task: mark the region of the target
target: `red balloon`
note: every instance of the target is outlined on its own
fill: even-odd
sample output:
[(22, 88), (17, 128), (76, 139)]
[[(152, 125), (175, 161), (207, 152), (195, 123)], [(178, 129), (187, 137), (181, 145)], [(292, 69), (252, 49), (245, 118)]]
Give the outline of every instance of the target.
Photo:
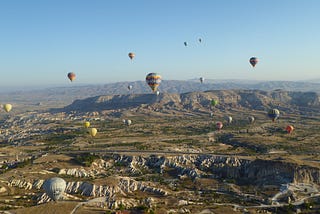
[(293, 133), (291, 132), (295, 129), (294, 128), (292, 125), (288, 125), (286, 128), (287, 133), (290, 133), (288, 134)]
[(222, 128), (223, 126), (223, 123), (221, 122), (217, 122), (216, 124), (216, 128), (219, 132)]

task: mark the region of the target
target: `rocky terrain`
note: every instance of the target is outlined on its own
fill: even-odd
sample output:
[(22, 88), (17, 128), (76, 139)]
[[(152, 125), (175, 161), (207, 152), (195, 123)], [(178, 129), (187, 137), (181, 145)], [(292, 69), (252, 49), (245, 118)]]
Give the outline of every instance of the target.
[(142, 107), (146, 106), (152, 108), (175, 110), (179, 111), (186, 110), (207, 111), (210, 107), (210, 101), (213, 99), (217, 99), (220, 103), (216, 110), (244, 108), (254, 110), (267, 110), (275, 107), (287, 113), (291, 113), (298, 110), (308, 108), (308, 112), (318, 112), (317, 110), (320, 106), (320, 95), (314, 92), (291, 92), (279, 90), (270, 92), (255, 90), (214, 90), (216, 91), (195, 92), (176, 94), (162, 93), (158, 96), (151, 94), (139, 94), (119, 95), (101, 96), (91, 97), (86, 99), (74, 101), (71, 105), (67, 106), (59, 111), (80, 111), (85, 112), (92, 111), (115, 110)]
[[(284, 213), (289, 211), (306, 210), (313, 211), (320, 209), (319, 192), (320, 147), (319, 143), (320, 107), (319, 95), (315, 92), (243, 90), (236, 90), (215, 90), (181, 93), (140, 94), (104, 95), (75, 100), (70, 105), (60, 108), (46, 108), (29, 111), (14, 111), (2, 116), (1, 138), (0, 185), (0, 209), (10, 213), (28, 213), (29, 206), (32, 213), (41, 212), (42, 208), (52, 206), (51, 199), (43, 192), (43, 182), (50, 177), (62, 177), (67, 185), (62, 202), (57, 202), (70, 213), (99, 213), (124, 211), (142, 213), (199, 213), (203, 211), (211, 213), (263, 212)], [(272, 122), (266, 113), (271, 108), (277, 108), (281, 111), (279, 120)], [(95, 137), (90, 136), (83, 124), (86, 120), (99, 131)], [(284, 129), (290, 123), (296, 128), (290, 135)], [(215, 124), (218, 120), (224, 123), (222, 130), (217, 130)], [(220, 100), (215, 107), (209, 106), (212, 99)], [(232, 116), (232, 123), (227, 123), (226, 116)], [(248, 121), (248, 116), (255, 116), (255, 122)], [(129, 119), (133, 122), (129, 125), (123, 122)]]
[[(245, 196), (240, 192), (241, 187), (249, 184), (258, 187), (277, 186), (281, 187), (284, 184), (291, 184), (290, 190), (284, 189), (272, 198), (254, 197), (253, 195), (254, 200), (260, 200), (261, 203), (268, 204), (266, 201), (274, 202), (276, 198), (283, 200), (290, 197), (290, 200), (299, 201), (299, 189), (292, 187), (299, 185), (304, 187), (305, 195), (318, 193), (317, 187), (320, 182), (319, 177), (320, 169), (315, 167), (301, 166), (294, 164), (271, 160), (251, 160), (234, 156), (201, 155), (159, 156), (140, 156), (115, 155), (111, 156), (106, 156), (101, 159), (97, 160), (88, 168), (60, 169), (58, 175), (69, 175), (66, 190), (64, 196), (65, 200), (80, 200), (79, 196), (90, 199), (95, 198), (104, 198), (100, 202), (106, 207), (111, 208), (118, 208), (124, 205), (129, 208), (141, 205), (151, 208), (157, 206), (161, 197), (169, 198), (174, 197), (178, 183), (191, 179), (195, 182), (200, 182), (205, 179), (230, 180), (234, 181), (231, 183), (219, 184), (219, 182), (210, 188), (203, 186), (197, 190), (203, 192), (212, 190), (240, 196)], [(43, 179), (27, 180), (12, 178), (8, 183), (9, 186), (15, 187), (26, 190), (33, 190), (40, 191), (44, 181)], [(158, 173), (164, 179), (162, 182), (168, 184), (160, 187), (149, 181), (136, 181), (144, 174), (153, 174)], [(178, 200), (172, 205), (177, 206), (200, 203), (196, 199), (191, 199), (189, 194), (184, 195), (180, 195)], [(109, 176), (107, 171), (116, 165), (122, 166), (124, 171), (129, 177), (119, 176)], [(80, 181), (79, 178), (96, 177), (101, 177), (102, 175), (107, 176), (108, 184), (99, 184), (93, 181)], [(136, 199), (123, 199), (138, 192), (146, 193), (149, 196), (143, 201)], [(36, 195), (38, 204), (45, 203), (51, 199), (43, 193)], [(167, 178), (171, 171), (176, 171)], [(234, 186), (236, 184), (240, 185), (238, 188)]]

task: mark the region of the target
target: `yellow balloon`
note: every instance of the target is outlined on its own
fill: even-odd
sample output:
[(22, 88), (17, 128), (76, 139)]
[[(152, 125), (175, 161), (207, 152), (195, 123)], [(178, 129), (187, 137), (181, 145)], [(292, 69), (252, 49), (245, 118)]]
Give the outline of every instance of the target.
[(6, 112), (7, 112), (11, 111), (12, 107), (12, 105), (10, 104), (5, 104), (3, 107)]
[(89, 134), (93, 137), (95, 137), (97, 133), (97, 129), (95, 128), (90, 128), (89, 130)]
[(90, 122), (86, 121), (84, 124), (85, 128), (89, 128), (90, 124)]

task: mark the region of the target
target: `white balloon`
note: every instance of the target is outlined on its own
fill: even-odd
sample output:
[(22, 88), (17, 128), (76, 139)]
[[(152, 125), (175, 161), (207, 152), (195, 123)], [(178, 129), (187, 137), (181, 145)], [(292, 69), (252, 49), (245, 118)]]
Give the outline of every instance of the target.
[(42, 186), (46, 193), (52, 200), (56, 201), (62, 198), (64, 192), (66, 188), (66, 183), (64, 179), (57, 177), (52, 177), (54, 178), (47, 179), (43, 184), (43, 186)]

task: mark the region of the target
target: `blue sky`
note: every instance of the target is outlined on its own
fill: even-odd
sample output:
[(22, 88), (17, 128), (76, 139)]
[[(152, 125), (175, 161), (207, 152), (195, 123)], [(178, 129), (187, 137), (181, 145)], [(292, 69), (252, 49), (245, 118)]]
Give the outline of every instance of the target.
[[(2, 0), (0, 4), (0, 56), (1, 86), (61, 85), (143, 80), (148, 73), (153, 72), (161, 73), (163, 80), (171, 79), (182, 80), (203, 77), (207, 79), (241, 79), (264, 80), (304, 80), (320, 78), (319, 54), (320, 46), (320, 1), (316, 0), (163, 0), (58, 0)], [(77, 75), (76, 82), (70, 83), (65, 75), (73, 70)], [(253, 70), (248, 61), (254, 55), (261, 60)], [(137, 55), (132, 63), (128, 56), (128, 52), (133, 52)], [(188, 48), (183, 45), (184, 41), (188, 42)], [(197, 41), (201, 36), (202, 44)]]

